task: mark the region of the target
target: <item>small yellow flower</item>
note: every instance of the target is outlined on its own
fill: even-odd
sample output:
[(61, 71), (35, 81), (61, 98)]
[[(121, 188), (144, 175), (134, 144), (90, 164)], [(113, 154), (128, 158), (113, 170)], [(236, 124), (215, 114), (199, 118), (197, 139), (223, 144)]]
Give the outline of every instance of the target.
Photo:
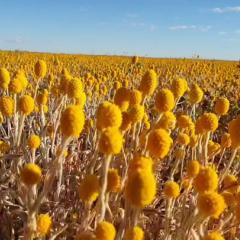
[(34, 185), (40, 182), (41, 180), (42, 172), (41, 168), (37, 165), (33, 163), (29, 163), (25, 165), (21, 171), (21, 179), (24, 184), (29, 185), (29, 186)]
[(14, 111), (14, 101), (11, 97), (5, 96), (4, 96), (0, 98), (0, 110), (4, 116), (9, 117), (11, 117), (13, 115)]
[(226, 115), (229, 109), (230, 104), (228, 99), (223, 97), (219, 98), (218, 98), (215, 103), (214, 109), (215, 113), (221, 116), (222, 115)]
[(189, 136), (187, 134), (183, 133), (179, 133), (177, 137), (177, 140), (178, 144), (182, 145), (186, 145), (185, 146), (189, 144), (190, 140)]
[(119, 128), (121, 126), (122, 120), (122, 116), (121, 111), (118, 106), (110, 102), (106, 101), (99, 106), (99, 107), (97, 111), (96, 122), (97, 127), (99, 130), (103, 130), (104, 128), (111, 127), (115, 127)]
[(139, 88), (139, 89), (143, 94), (145, 96), (151, 96), (154, 92), (158, 84), (158, 82), (157, 75), (155, 71), (151, 69), (146, 72), (142, 78)]
[(221, 195), (216, 192), (206, 192), (204, 193), (199, 195), (198, 197), (197, 206), (199, 210), (200, 214), (201, 214), (206, 217), (220, 218), (219, 217), (222, 212), (223, 212), (226, 207), (226, 205), (224, 199)]
[(151, 204), (154, 199), (156, 192), (156, 181), (155, 177), (152, 172), (138, 169), (139, 170), (136, 170), (130, 174), (129, 173), (128, 179), (126, 184), (125, 195), (126, 198), (131, 205), (138, 208), (143, 208), (150, 204)]
[(44, 78), (46, 74), (47, 70), (46, 62), (42, 60), (38, 60), (35, 65), (34, 67), (35, 75), (39, 78)]
[(89, 204), (90, 204), (96, 200), (98, 198), (100, 190), (100, 186), (98, 177), (95, 175), (87, 175), (83, 180), (80, 185), (79, 190), (80, 199)]
[(10, 75), (7, 69), (5, 68), (0, 68), (0, 88), (4, 90), (6, 90), (7, 89), (10, 82)]
[(24, 115), (28, 115), (31, 114), (34, 110), (34, 99), (29, 95), (26, 95), (22, 96), (19, 100), (19, 107), (20, 113), (21, 111)]
[(197, 160), (193, 160), (189, 162), (187, 168), (187, 173), (188, 177), (193, 178), (197, 176), (200, 170), (200, 164)]
[(165, 183), (163, 191), (165, 196), (168, 198), (177, 198), (180, 194), (180, 188), (178, 184), (175, 182), (173, 181), (169, 181)]
[(198, 174), (195, 178), (193, 184), (195, 190), (200, 193), (208, 191), (213, 191), (217, 189), (218, 185), (218, 176), (216, 172), (213, 168), (209, 167), (204, 167), (202, 168), (201, 168)]
[(118, 128), (112, 127), (108, 127), (110, 128), (105, 128), (101, 134), (99, 142), (99, 148), (100, 152), (101, 152), (108, 155), (121, 153), (120, 152), (122, 148), (123, 140), (123, 139), (122, 135)]
[(134, 171), (138, 170), (139, 169), (140, 169), (152, 172), (153, 168), (153, 162), (151, 158), (139, 155), (135, 155), (132, 160), (131, 160), (129, 164), (129, 168), (128, 170), (129, 174), (134, 173)]
[(163, 159), (168, 153), (172, 144), (172, 140), (167, 131), (163, 129), (157, 129), (151, 131), (148, 138), (147, 147), (151, 155), (157, 158)]
[(210, 233), (205, 236), (204, 236), (203, 240), (224, 240), (225, 238), (218, 232), (212, 232)]
[(48, 215), (50, 214), (40, 214), (37, 218), (37, 232), (39, 236), (43, 237), (47, 235), (50, 231), (52, 224), (52, 220), (50, 216)]
[(131, 120), (132, 124), (133, 123), (141, 122), (144, 116), (144, 106), (137, 104), (139, 105), (134, 105), (129, 111), (129, 116)]
[(155, 100), (155, 105), (157, 109), (160, 113), (170, 111), (174, 108), (175, 104), (175, 101), (173, 93), (168, 89), (161, 89), (157, 94)]
[(85, 116), (83, 111), (79, 106), (75, 105), (69, 105), (64, 111), (62, 114), (60, 122), (60, 125), (63, 135), (67, 137), (79, 137), (79, 136), (83, 129), (85, 121)]
[(144, 231), (138, 226), (134, 226), (136, 227), (128, 228), (125, 234), (124, 240), (144, 240)]
[(206, 132), (214, 132), (218, 127), (218, 120), (217, 116), (213, 113), (204, 113), (201, 117), (201, 124), (203, 128)]
[(97, 226), (96, 231), (96, 236), (97, 240), (114, 240), (116, 235), (116, 231), (114, 225), (106, 221), (102, 221), (104, 222), (100, 222)]
[(31, 149), (35, 149), (39, 148), (40, 144), (41, 144), (41, 140), (39, 136), (37, 135), (31, 135), (28, 140), (28, 145), (30, 148)]

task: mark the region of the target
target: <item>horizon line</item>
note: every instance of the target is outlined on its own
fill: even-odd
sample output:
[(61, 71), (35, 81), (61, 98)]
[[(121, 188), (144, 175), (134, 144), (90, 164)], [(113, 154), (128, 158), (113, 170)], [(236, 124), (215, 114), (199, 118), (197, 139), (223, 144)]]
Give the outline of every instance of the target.
[(240, 56), (239, 59), (234, 59), (214, 58), (209, 58), (201, 57), (199, 56), (201, 55), (197, 54), (198, 57), (193, 57), (195, 56), (189, 57), (176, 57), (170, 56), (170, 57), (150, 56), (146, 55), (130, 54), (129, 55), (125, 54), (111, 54), (107, 53), (103, 54), (97, 53), (80, 53), (74, 52), (76, 53), (70, 52), (62, 52), (42, 51), (35, 51), (31, 50), (15, 49), (16, 50), (10, 49), (0, 49), (0, 52), (12, 52), (27, 53), (44, 54), (63, 55), (74, 55), (78, 56), (81, 55), (97, 57), (97, 56), (114, 57), (125, 57), (127, 58), (137, 56), (140, 58), (151, 59), (177, 59), (181, 60), (185, 59), (190, 60), (200, 60), (219, 61), (240, 62)]

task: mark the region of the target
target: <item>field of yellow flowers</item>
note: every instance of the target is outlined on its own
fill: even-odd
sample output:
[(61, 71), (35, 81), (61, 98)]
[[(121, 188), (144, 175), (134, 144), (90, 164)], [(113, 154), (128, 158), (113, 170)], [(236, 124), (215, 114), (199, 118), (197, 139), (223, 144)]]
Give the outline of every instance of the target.
[(154, 59), (148, 58), (72, 55), (1, 51), (0, 57), (0, 240), (19, 239), (30, 240), (36, 239), (97, 240), (229, 240), (240, 239), (240, 156), (238, 150), (240, 146), (240, 83), (240, 63), (236, 62), (193, 59)]

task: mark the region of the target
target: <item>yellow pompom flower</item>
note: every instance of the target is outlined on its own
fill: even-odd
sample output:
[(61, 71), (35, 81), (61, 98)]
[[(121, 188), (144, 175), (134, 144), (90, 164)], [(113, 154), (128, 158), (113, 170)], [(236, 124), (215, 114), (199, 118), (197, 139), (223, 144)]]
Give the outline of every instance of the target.
[(193, 160), (189, 162), (187, 168), (187, 176), (191, 178), (193, 178), (197, 176), (200, 170), (200, 164), (197, 160)]
[(42, 172), (41, 168), (37, 165), (33, 163), (28, 163), (22, 168), (21, 173), (21, 179), (23, 183), (30, 186), (36, 184), (40, 182), (42, 174)]
[(178, 144), (182, 145), (186, 145), (185, 146), (189, 144), (190, 140), (189, 136), (187, 134), (183, 133), (179, 133), (177, 137), (177, 140)]
[(80, 98), (83, 91), (83, 85), (81, 79), (77, 78), (75, 78), (71, 79), (68, 83), (67, 94), (69, 98)]
[(217, 116), (213, 113), (204, 113), (201, 117), (201, 124), (203, 128), (206, 132), (214, 132), (218, 127), (218, 120)]
[(23, 90), (26, 89), (29, 83), (28, 84), (28, 80), (26, 76), (24, 71), (23, 70), (19, 70), (19, 72), (18, 70), (15, 76), (16, 79), (21, 82), (22, 88)]
[(87, 175), (83, 180), (80, 185), (79, 190), (79, 195), (81, 200), (88, 204), (90, 204), (96, 200), (98, 198), (100, 190), (100, 186), (98, 177), (95, 175)]
[(179, 98), (182, 97), (187, 90), (188, 89), (188, 85), (186, 80), (182, 78), (178, 78), (180, 79), (175, 79), (172, 83), (171, 89), (175, 97), (175, 98)]
[(218, 232), (212, 232), (203, 237), (203, 240), (224, 240), (225, 238)]
[(85, 121), (85, 116), (83, 111), (79, 106), (75, 105), (69, 105), (63, 112), (61, 117), (60, 124), (61, 130), (64, 136), (69, 137), (79, 137), (79, 136), (83, 129)]
[(118, 128), (114, 127), (108, 127), (110, 128), (106, 128), (102, 131), (99, 142), (99, 148), (100, 152), (101, 152), (108, 155), (116, 154), (120, 153), (122, 148), (123, 142), (123, 138), (121, 133)]
[(177, 117), (177, 126), (181, 129), (192, 129), (194, 125), (190, 116), (182, 114), (178, 116)]
[(119, 192), (121, 188), (121, 178), (118, 173), (118, 170), (116, 169), (109, 169), (108, 172), (107, 190), (109, 192)]
[(152, 172), (153, 168), (153, 162), (151, 158), (139, 155), (135, 155), (131, 161), (130, 160), (128, 172), (129, 174), (133, 173), (137, 170), (143, 170)]
[(156, 128), (162, 128), (166, 130), (173, 130), (175, 128), (176, 124), (176, 118), (173, 112), (168, 111), (163, 113), (162, 114), (162, 115), (158, 122), (157, 121)]
[(86, 104), (87, 97), (85, 93), (86, 92), (81, 92), (79, 97), (75, 99), (76, 101), (76, 106), (77, 104), (80, 108), (84, 108), (85, 102)]
[(156, 130), (152, 130), (149, 135), (147, 144), (147, 148), (152, 156), (156, 157), (157, 158), (163, 159), (168, 153), (172, 144), (172, 140), (170, 136), (166, 130), (162, 129), (154, 129)]
[(10, 81), (9, 87), (9, 91), (16, 94), (21, 93), (23, 89), (23, 85), (21, 81), (20, 82), (19, 78), (14, 78), (14, 79)]
[(155, 106), (156, 108), (160, 113), (170, 111), (174, 108), (175, 104), (175, 101), (173, 93), (168, 89), (161, 89), (157, 94), (155, 100)]
[(191, 104), (196, 104), (201, 102), (203, 97), (203, 93), (204, 94), (202, 90), (198, 85), (199, 84), (194, 83), (191, 88), (189, 92), (189, 100)]
[(141, 104), (142, 98), (142, 92), (138, 90), (134, 89), (134, 90), (129, 91), (129, 102), (130, 106), (138, 105)]
[(29, 95), (26, 95), (22, 96), (19, 100), (19, 106), (18, 104), (19, 109), (22, 114), (27, 115), (31, 114), (34, 110), (34, 99)]
[(50, 231), (52, 224), (52, 220), (50, 216), (48, 215), (50, 214), (40, 214), (37, 218), (37, 232), (40, 237), (43, 237), (47, 235)]
[(154, 92), (158, 84), (158, 82), (157, 75), (155, 71), (151, 69), (146, 72), (142, 78), (139, 88), (139, 89), (143, 94), (145, 96), (151, 96)]
[(145, 110), (143, 105), (136, 104), (138, 105), (135, 105), (132, 107), (131, 108), (129, 111), (129, 116), (131, 120), (132, 124), (133, 123), (141, 122), (144, 116), (144, 112)]
[(170, 198), (177, 198), (180, 194), (180, 188), (178, 184), (179, 183), (177, 183), (173, 181), (167, 181), (164, 185), (163, 192), (165, 196), (165, 197)]
[(5, 68), (0, 68), (0, 88), (4, 90), (6, 90), (7, 89), (10, 82), (10, 75), (7, 69)]
[(47, 66), (45, 61), (41, 60), (38, 60), (35, 65), (34, 68), (35, 75), (39, 78), (44, 78), (46, 74), (47, 70)]
[(220, 218), (219, 217), (222, 212), (223, 212), (226, 207), (226, 204), (223, 197), (219, 194), (217, 192), (211, 191), (210, 192), (206, 192), (198, 196), (197, 205), (198, 209), (200, 214), (206, 217)]
[(0, 111), (2, 112), (3, 116), (10, 117), (14, 114), (14, 101), (11, 97), (5, 96), (4, 96), (0, 98)]
[(122, 116), (121, 111), (118, 106), (110, 102), (106, 101), (105, 101), (98, 107), (96, 119), (97, 120), (96, 123), (98, 129), (101, 130), (108, 127), (114, 127), (118, 128), (121, 126), (122, 120)]
[(213, 191), (217, 189), (218, 185), (218, 176), (215, 170), (212, 168), (208, 166), (206, 167), (202, 167), (199, 172), (197, 176), (195, 178), (193, 184), (195, 190), (200, 193), (207, 191)]
[(229, 109), (230, 104), (228, 99), (223, 97), (221, 97), (217, 99), (214, 106), (214, 112), (219, 115), (221, 116), (222, 115), (226, 115)]
[(229, 133), (224, 133), (221, 137), (221, 147), (223, 148), (227, 148), (231, 147), (231, 138)]
[(229, 130), (230, 138), (232, 143), (232, 147), (234, 148), (238, 148), (240, 145), (240, 116), (236, 117), (238, 118), (232, 120), (229, 125), (228, 132)]
[(141, 227), (137, 226), (134, 227), (130, 228), (127, 229), (127, 230), (124, 237), (124, 240), (144, 240), (144, 232)]
[(128, 177), (125, 190), (125, 196), (128, 202), (133, 206), (139, 208), (143, 208), (150, 204), (151, 204), (154, 199), (156, 192), (156, 181), (155, 177), (152, 172), (144, 170), (135, 170), (135, 171), (131, 173)]
[(114, 240), (116, 235), (116, 231), (114, 225), (106, 221), (101, 221), (103, 222), (98, 223), (96, 230), (96, 236), (97, 240)]
[(41, 144), (41, 140), (39, 136), (37, 135), (31, 135), (28, 140), (28, 145), (30, 149), (35, 149), (39, 148), (40, 144)]
[(129, 95), (130, 97), (129, 90), (127, 88), (121, 87), (123, 88), (119, 88), (116, 92), (114, 98), (114, 102), (121, 110), (123, 112), (127, 111), (130, 103), (129, 102)]

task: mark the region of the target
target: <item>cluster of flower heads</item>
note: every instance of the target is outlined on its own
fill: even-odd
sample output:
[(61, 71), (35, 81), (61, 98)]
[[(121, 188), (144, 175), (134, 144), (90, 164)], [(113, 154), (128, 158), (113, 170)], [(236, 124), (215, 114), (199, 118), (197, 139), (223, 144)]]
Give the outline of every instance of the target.
[[(17, 227), (14, 230), (16, 238), (22, 236), (26, 239), (49, 237), (56, 238), (74, 238), (78, 240), (103, 240), (184, 239), (213, 239), (220, 240), (237, 238), (240, 219), (240, 187), (237, 176), (240, 166), (237, 160), (240, 143), (240, 117), (236, 114), (238, 107), (236, 101), (238, 86), (232, 89), (230, 83), (235, 84), (240, 74), (235, 63), (207, 61), (138, 59), (135, 55), (132, 59), (117, 57), (101, 57), (57, 55), (41, 55), (41, 61), (38, 55), (27, 53), (9, 53), (1, 52), (0, 57), (0, 125), (1, 137), (0, 142), (1, 170), (6, 172), (5, 182), (14, 187), (15, 195), (9, 193), (6, 206), (19, 207), (23, 230)], [(220, 89), (216, 96), (214, 89)], [(21, 62), (15, 64), (19, 57)]]

